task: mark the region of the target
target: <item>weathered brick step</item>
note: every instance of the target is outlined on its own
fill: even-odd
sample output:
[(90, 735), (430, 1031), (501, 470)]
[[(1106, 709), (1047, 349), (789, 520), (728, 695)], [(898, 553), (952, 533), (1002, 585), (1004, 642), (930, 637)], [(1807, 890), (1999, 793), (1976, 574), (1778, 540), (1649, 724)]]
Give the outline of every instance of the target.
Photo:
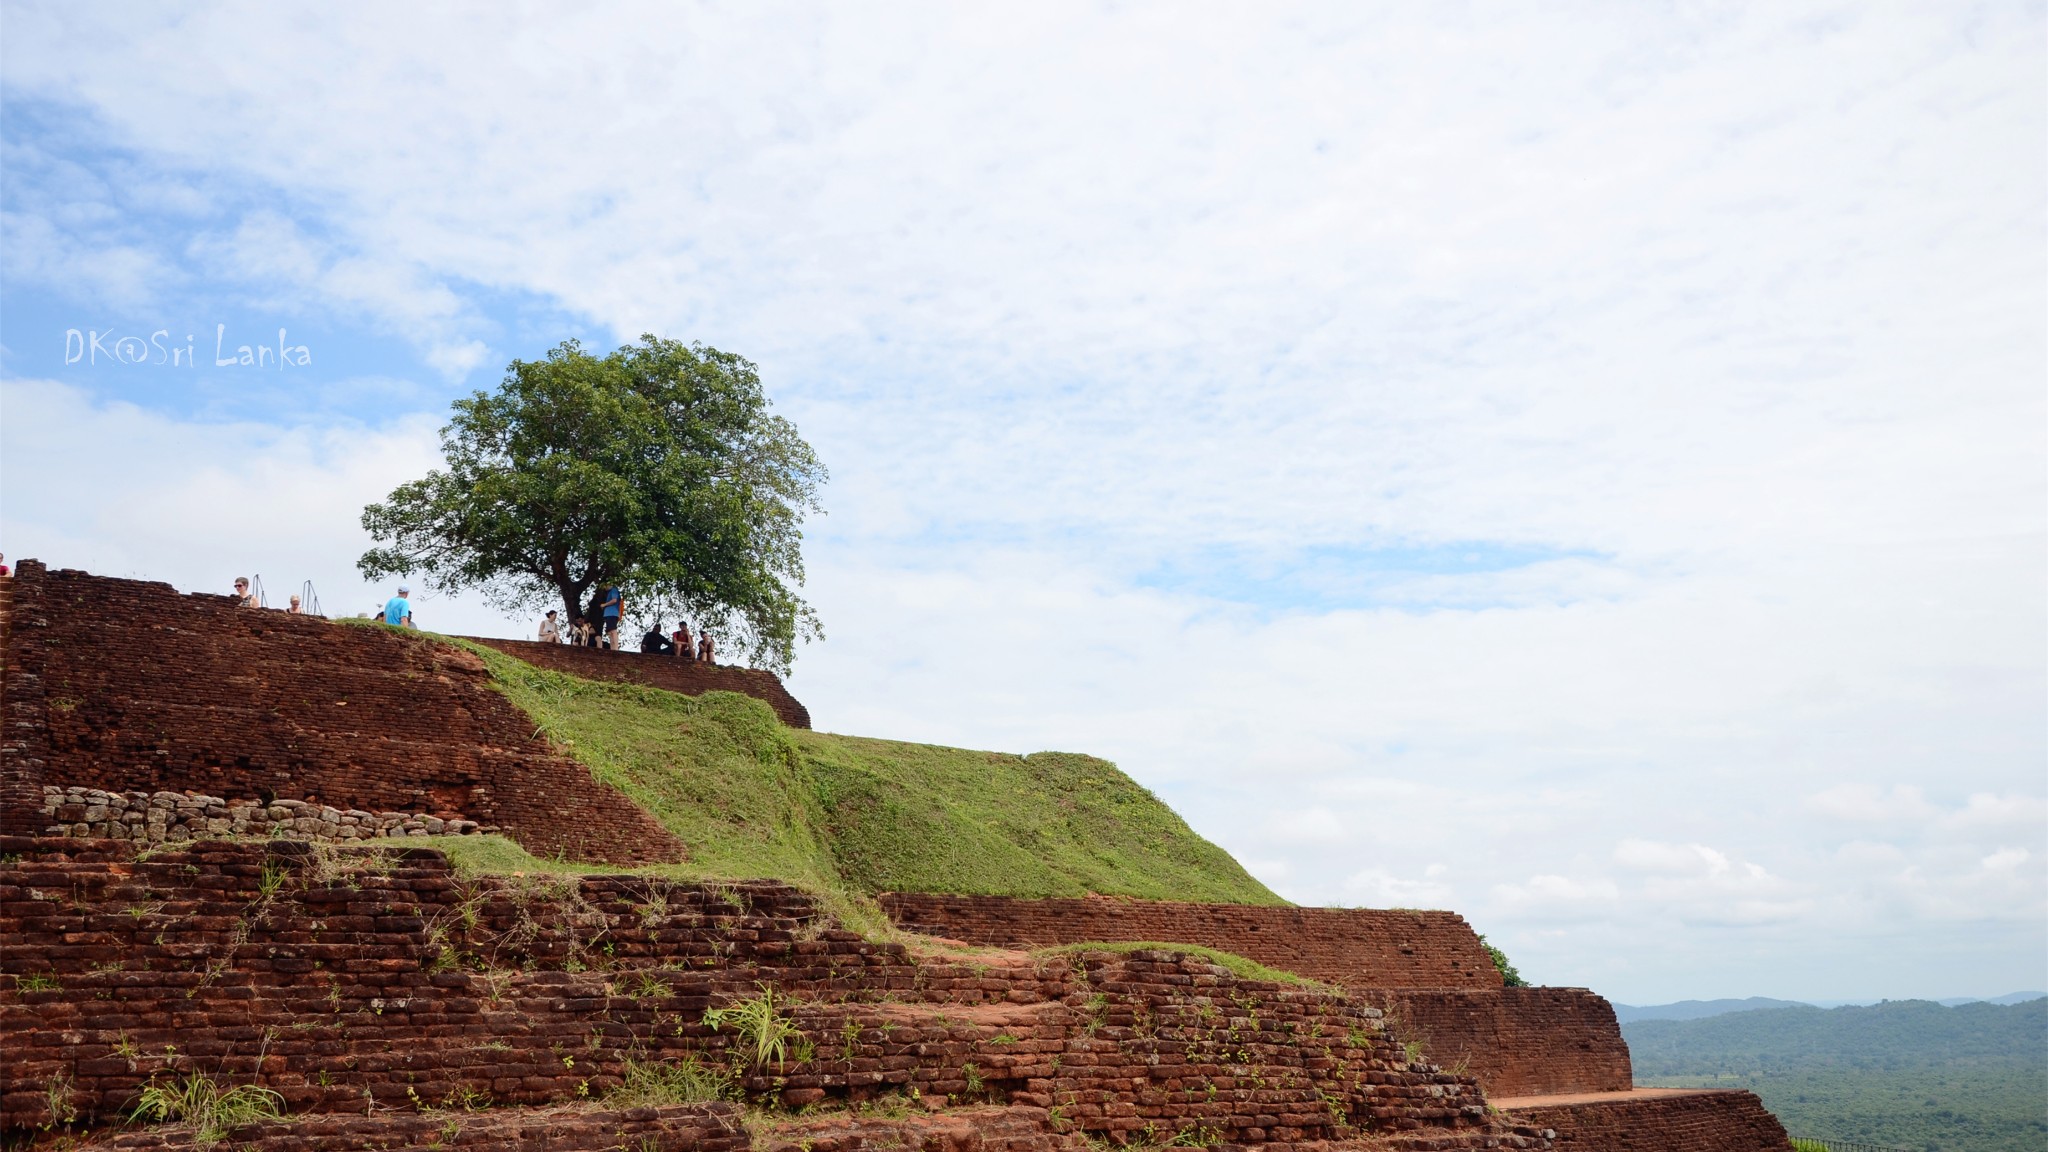
[[(253, 1152), (413, 1152), (466, 1148), (504, 1149), (519, 1152), (593, 1152), (626, 1148), (641, 1152), (741, 1152), (751, 1144), (737, 1107), (729, 1104), (699, 1104), (616, 1110), (585, 1106), (542, 1109), (495, 1109), (479, 1112), (447, 1111), (390, 1113), (371, 1116), (315, 1116), (254, 1125), (232, 1131), (225, 1146)], [(85, 1150), (169, 1150), (207, 1147), (188, 1126), (158, 1126), (145, 1129), (100, 1135), (70, 1148)]]
[(1086, 1146), (1077, 1132), (1057, 1133), (1046, 1109), (1024, 1106), (994, 1106), (947, 1111), (928, 1115), (887, 1116), (845, 1113), (791, 1120), (763, 1129), (756, 1135), (754, 1146), (761, 1152), (990, 1152), (1077, 1152)]

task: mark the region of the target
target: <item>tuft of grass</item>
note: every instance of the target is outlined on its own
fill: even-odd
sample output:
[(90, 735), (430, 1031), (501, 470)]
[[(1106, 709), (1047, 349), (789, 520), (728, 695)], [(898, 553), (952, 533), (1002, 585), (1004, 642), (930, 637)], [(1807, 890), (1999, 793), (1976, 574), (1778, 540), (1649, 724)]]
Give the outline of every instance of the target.
[(535, 857), (516, 842), (501, 835), (465, 835), (461, 836), (435, 836), (405, 841), (408, 846), (425, 846), (445, 853), (456, 873), (466, 878), (484, 875), (574, 876), (619, 873), (619, 868), (569, 861), (554, 857)]
[(788, 1060), (792, 1047), (796, 1048), (799, 1061), (806, 1060), (804, 1039), (799, 1029), (779, 1010), (772, 987), (762, 983), (759, 996), (705, 1012), (704, 1023), (715, 1030), (730, 1027), (738, 1034), (742, 1046), (740, 1054), (750, 1068), (761, 1069), (772, 1063), (779, 1067)]
[(195, 1141), (203, 1146), (217, 1143), (234, 1129), (265, 1119), (276, 1119), (282, 1115), (283, 1098), (279, 1093), (249, 1084), (225, 1088), (208, 1076), (195, 1072), (180, 1080), (150, 1082), (141, 1089), (132, 1117), (137, 1120), (157, 1122), (184, 1122), (193, 1125)]
[(729, 1073), (699, 1064), (694, 1058), (686, 1056), (671, 1062), (626, 1061), (621, 1084), (605, 1096), (605, 1103), (616, 1108), (651, 1107), (672, 1104), (708, 1103), (731, 1098), (737, 1094), (737, 1087)]
[(789, 729), (758, 699), (721, 691), (690, 697), (640, 685), (592, 681), (536, 668), (494, 649), (452, 640), (484, 661), (499, 689), (534, 721), (535, 731), (640, 805), (690, 847), (691, 861), (663, 872), (683, 879), (776, 877), (821, 895), (828, 909), (858, 931), (887, 929), (871, 897), (886, 890), (1063, 898), (1096, 893), (1144, 898), (1276, 905), (1285, 903), (1220, 848), (1195, 834), (1170, 808), (1107, 761), (1077, 754), (1044, 752), (1021, 756)]
[(1341, 994), (1342, 990), (1335, 986), (1262, 964), (1245, 956), (1194, 944), (1153, 941), (1096, 941), (1053, 946), (1034, 950), (1035, 956), (1070, 955), (1092, 952), (1127, 954), (1139, 951), (1167, 951), (1195, 957), (1226, 969), (1242, 979), (1280, 983), (1329, 994)]

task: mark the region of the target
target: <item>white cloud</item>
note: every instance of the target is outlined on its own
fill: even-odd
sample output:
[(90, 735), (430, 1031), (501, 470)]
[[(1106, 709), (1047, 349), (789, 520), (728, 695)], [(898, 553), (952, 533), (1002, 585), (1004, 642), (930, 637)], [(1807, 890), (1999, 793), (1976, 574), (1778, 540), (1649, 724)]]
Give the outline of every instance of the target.
[(1637, 839), (1625, 839), (1618, 844), (1613, 854), (1615, 862), (1629, 869), (1646, 872), (1719, 875), (1730, 871), (1730, 861), (1726, 855), (1714, 849), (1698, 844), (1677, 845)]
[(2023, 848), (2003, 848), (1982, 859), (1981, 864), (1987, 872), (2012, 872), (2032, 857), (2031, 852)]
[[(0, 385), (0, 487), (12, 495), (0, 513), (7, 554), (105, 574), (163, 580), (185, 591), (226, 592), (235, 576), (260, 576), (275, 607), (310, 579), (328, 615), (354, 615), (380, 605), (390, 590), (366, 585), (354, 572), (354, 560), (371, 543), (358, 522), (363, 505), (439, 462), (434, 425), (418, 417), (383, 428), (186, 422), (121, 403), (95, 403), (82, 390), (54, 381), (9, 379)], [(440, 631), (503, 634), (516, 628), (482, 605), (429, 595), (419, 597), (421, 626)], [(89, 470), (72, 466), (89, 458)]]
[(1306, 810), (1277, 812), (1263, 820), (1260, 832), (1275, 841), (1305, 843), (1338, 843), (1355, 833), (1355, 828), (1348, 826), (1337, 814), (1326, 808), (1316, 808)]
[(258, 210), (245, 215), (229, 233), (198, 235), (188, 247), (188, 256), (208, 267), (216, 278), (250, 284), (270, 303), (319, 301), (352, 314), (365, 315), (419, 347), (424, 362), (448, 379), (459, 380), (484, 361), (487, 351), (482, 342), (466, 335), (481, 323), (474, 308), (420, 266), (402, 258), (353, 256), (335, 251), (332, 245), (305, 235), (292, 219), (270, 210)]
[(1433, 908), (1454, 906), (1458, 900), (1455, 886), (1440, 879), (1443, 872), (1441, 865), (1424, 868), (1422, 876), (1402, 876), (1385, 869), (1375, 868), (1362, 870), (1345, 878), (1342, 887), (1352, 903), (1376, 907), (1420, 907)]
[(1506, 919), (1548, 922), (1568, 922), (1607, 915), (1620, 900), (1621, 891), (1613, 881), (1604, 878), (1576, 879), (1556, 874), (1538, 874), (1521, 882), (1494, 885), (1491, 894), (1494, 913)]
[(1887, 793), (1867, 784), (1848, 783), (1808, 796), (1805, 803), (1810, 810), (1845, 821), (1866, 823), (1925, 822), (1934, 815), (1934, 808), (1926, 802), (1922, 788), (1910, 785), (1896, 785)]

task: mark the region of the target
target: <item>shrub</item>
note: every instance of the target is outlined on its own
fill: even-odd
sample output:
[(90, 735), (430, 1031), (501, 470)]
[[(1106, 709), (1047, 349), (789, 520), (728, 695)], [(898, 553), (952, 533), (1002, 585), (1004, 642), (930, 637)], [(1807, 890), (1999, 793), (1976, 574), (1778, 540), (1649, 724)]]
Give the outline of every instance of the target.
[(1502, 976), (1505, 986), (1510, 987), (1527, 987), (1527, 982), (1505, 955), (1503, 951), (1487, 942), (1484, 936), (1480, 934), (1479, 939)]

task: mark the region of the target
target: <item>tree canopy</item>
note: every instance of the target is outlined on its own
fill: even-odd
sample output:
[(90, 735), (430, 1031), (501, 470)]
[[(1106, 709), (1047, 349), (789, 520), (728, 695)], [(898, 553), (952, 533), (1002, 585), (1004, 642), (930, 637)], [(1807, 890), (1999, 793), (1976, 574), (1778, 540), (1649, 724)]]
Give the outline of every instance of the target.
[(755, 664), (787, 672), (797, 640), (823, 636), (816, 614), (793, 590), (802, 583), (801, 525), (806, 514), (822, 510), (816, 496), (827, 472), (792, 423), (771, 413), (754, 365), (734, 353), (649, 336), (601, 357), (568, 340), (537, 361), (513, 361), (497, 391), (459, 399), (441, 438), (446, 467), (394, 490), (384, 502), (366, 506), (361, 522), (378, 543), (358, 561), (366, 579), (416, 574), (440, 590), (476, 589), (508, 611), (558, 603), (573, 617), (596, 619), (598, 590), (616, 584), (627, 598), (628, 615), (641, 621), (687, 619), (717, 635), (722, 652), (739, 652)]

